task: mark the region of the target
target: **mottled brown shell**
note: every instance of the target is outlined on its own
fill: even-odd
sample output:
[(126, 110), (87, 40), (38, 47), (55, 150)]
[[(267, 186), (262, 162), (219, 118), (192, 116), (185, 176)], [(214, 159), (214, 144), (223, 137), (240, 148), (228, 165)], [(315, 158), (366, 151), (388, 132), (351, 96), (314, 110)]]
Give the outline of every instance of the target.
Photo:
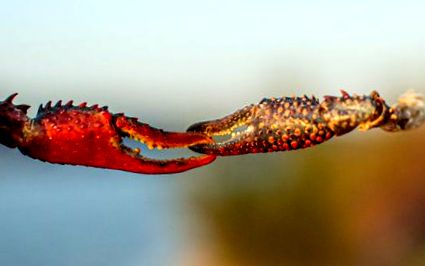
[(250, 105), (230, 115), (220, 119), (198, 123), (191, 126), (188, 131), (204, 133), (210, 136), (231, 135), (229, 139), (211, 144), (191, 146), (194, 151), (208, 154), (223, 155), (235, 155), (251, 153), (279, 151), (293, 150), (310, 147), (330, 139), (335, 135), (339, 136), (347, 133), (359, 126), (364, 129), (379, 126), (385, 117), (387, 106), (375, 91), (369, 96), (351, 96), (343, 90), (342, 97), (326, 96), (321, 103), (314, 97), (289, 97), (264, 99), (256, 105)]

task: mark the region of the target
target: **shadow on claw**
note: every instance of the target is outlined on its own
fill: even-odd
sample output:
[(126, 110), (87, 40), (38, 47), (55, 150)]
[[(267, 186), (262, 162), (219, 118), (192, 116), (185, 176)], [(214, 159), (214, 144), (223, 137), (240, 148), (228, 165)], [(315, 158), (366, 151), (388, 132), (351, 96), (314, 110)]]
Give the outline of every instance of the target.
[(184, 148), (199, 144), (207, 144), (213, 141), (202, 133), (186, 133), (168, 132), (151, 127), (147, 124), (138, 122), (136, 118), (127, 117), (122, 114), (114, 114), (109, 112), (107, 107), (100, 107), (96, 105), (88, 107), (85, 103), (75, 106), (72, 101), (63, 105), (61, 101), (52, 107), (51, 102), (40, 107), (35, 118), (31, 120), (27, 115), (28, 105), (14, 105), (12, 101), (18, 94), (13, 94), (5, 100), (0, 102), (0, 143), (10, 148), (17, 148), (24, 154), (33, 158), (52, 163), (79, 165), (147, 174), (168, 174), (181, 172), (208, 164), (215, 160), (215, 155), (206, 155), (195, 157), (166, 160), (157, 160), (144, 157), (140, 153), (140, 149), (132, 149), (122, 144), (124, 138), (130, 138), (143, 143), (152, 148)]

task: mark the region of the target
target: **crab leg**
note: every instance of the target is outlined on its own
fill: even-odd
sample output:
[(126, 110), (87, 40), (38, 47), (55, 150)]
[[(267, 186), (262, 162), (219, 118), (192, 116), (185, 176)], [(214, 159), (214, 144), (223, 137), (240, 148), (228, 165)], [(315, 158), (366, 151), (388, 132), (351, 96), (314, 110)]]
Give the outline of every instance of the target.
[(214, 143), (191, 146), (190, 149), (201, 153), (225, 156), (251, 153), (293, 150), (310, 147), (328, 140), (334, 136), (341, 136), (358, 127), (363, 130), (379, 127), (387, 131), (398, 131), (417, 127), (425, 122), (425, 106), (423, 96), (412, 92), (402, 96), (397, 104), (390, 108), (375, 90), (368, 96), (350, 95), (342, 90), (342, 96), (338, 97), (332, 96), (325, 96), (323, 101), (319, 102), (315, 97), (291, 97), (264, 99), (258, 104), (248, 106), (243, 109), (221, 119), (214, 120), (197, 123), (189, 127), (188, 131), (206, 134), (211, 137), (226, 135), (227, 139), (218, 140)]

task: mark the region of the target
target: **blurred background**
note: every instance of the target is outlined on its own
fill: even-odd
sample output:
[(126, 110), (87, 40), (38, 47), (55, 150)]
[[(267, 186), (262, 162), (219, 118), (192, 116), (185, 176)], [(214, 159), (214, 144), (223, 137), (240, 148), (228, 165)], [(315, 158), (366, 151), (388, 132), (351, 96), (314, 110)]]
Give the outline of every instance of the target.
[[(0, 146), (0, 265), (22, 266), (51, 265), (295, 265), (425, 265), (425, 128), (405, 133), (391, 134), (378, 130), (363, 133), (355, 132), (311, 149), (282, 153), (250, 155), (219, 159), (211, 165), (180, 174), (165, 176), (146, 176), (116, 171), (47, 164), (24, 157), (17, 151)], [(341, 88), (364, 95), (376, 88), (389, 103), (394, 102), (399, 94), (410, 88), (425, 94), (425, 4), (421, 1), (226, 1), (222, 0), (208, 1), (50, 1), (0, 1), (0, 98), (15, 92), (21, 93), (16, 102), (31, 104), (30, 115), (35, 115), (36, 107), (48, 100), (71, 99), (109, 105), (111, 110), (139, 117), (146, 123), (169, 130), (184, 130), (193, 122), (220, 117), (250, 103), (255, 103), (264, 97), (298, 94), (333, 95)], [(163, 152), (156, 157), (171, 155)]]

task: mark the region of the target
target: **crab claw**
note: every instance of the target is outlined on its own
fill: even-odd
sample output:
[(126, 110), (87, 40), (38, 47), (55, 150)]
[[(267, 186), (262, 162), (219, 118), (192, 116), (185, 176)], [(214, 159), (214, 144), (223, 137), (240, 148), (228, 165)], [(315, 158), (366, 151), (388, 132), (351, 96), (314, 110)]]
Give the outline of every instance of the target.
[(260, 121), (256, 115), (258, 113), (259, 109), (258, 105), (250, 105), (232, 114), (216, 120), (200, 122), (192, 125), (187, 129), (188, 132), (205, 134), (216, 139), (213, 143), (200, 144), (189, 147), (193, 151), (206, 154), (213, 154), (223, 156), (244, 154), (248, 153), (265, 152), (269, 147), (263, 145), (263, 140), (267, 138), (260, 128)]
[(198, 157), (182, 158), (166, 160), (157, 160), (148, 158), (141, 155), (139, 149), (132, 149), (122, 144), (122, 137), (127, 137), (145, 144), (150, 148), (164, 149), (177, 148), (186, 148), (192, 145), (212, 143), (212, 139), (203, 134), (187, 132), (188, 133), (168, 132), (152, 127), (147, 124), (138, 122), (136, 118), (130, 118), (123, 116), (117, 116), (114, 122), (114, 125), (120, 133), (120, 138), (115, 140), (114, 144), (122, 153), (115, 158), (122, 166), (116, 168), (123, 168), (122, 170), (141, 173), (154, 174), (161, 174), (178, 173), (208, 164), (214, 161), (217, 156), (211, 155), (203, 155)]
[(291, 97), (264, 99), (258, 104), (248, 106), (230, 115), (220, 119), (202, 122), (193, 125), (188, 128), (188, 132), (196, 132), (204, 134), (214, 138), (214, 143), (196, 145), (189, 147), (191, 150), (206, 154), (213, 154), (223, 156), (248, 154), (249, 153), (262, 153), (280, 151), (286, 151), (307, 148), (325, 141), (329, 139), (333, 136), (333, 132), (321, 121), (314, 118), (318, 114), (313, 110), (318, 110), (319, 101), (315, 98), (303, 97)]
[(140, 154), (140, 148), (133, 149), (122, 144), (125, 138), (130, 138), (143, 143), (152, 148), (183, 148), (198, 144), (205, 144), (213, 141), (207, 136), (199, 133), (184, 133), (166, 132), (136, 121), (138, 119), (126, 117), (122, 114), (112, 114), (105, 107), (81, 105), (75, 106), (70, 103), (63, 105), (59, 102), (55, 105), (48, 103), (45, 107), (41, 106), (36, 118), (26, 125), (25, 133), (25, 140), (18, 147), (22, 153), (36, 159), (52, 163), (76, 165), (118, 170), (146, 174), (163, 174), (178, 173), (211, 163), (216, 157), (212, 155), (204, 155), (197, 157), (184, 158), (165, 160), (156, 160), (145, 157)]

